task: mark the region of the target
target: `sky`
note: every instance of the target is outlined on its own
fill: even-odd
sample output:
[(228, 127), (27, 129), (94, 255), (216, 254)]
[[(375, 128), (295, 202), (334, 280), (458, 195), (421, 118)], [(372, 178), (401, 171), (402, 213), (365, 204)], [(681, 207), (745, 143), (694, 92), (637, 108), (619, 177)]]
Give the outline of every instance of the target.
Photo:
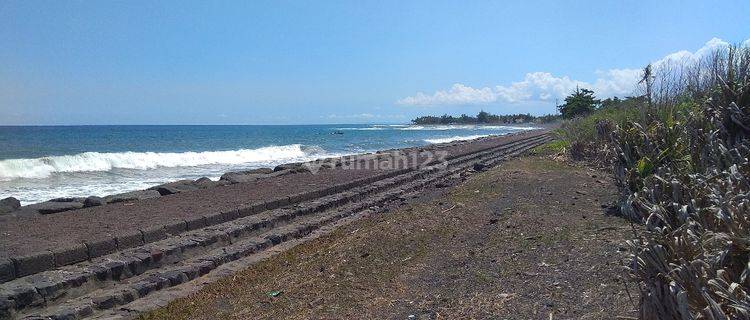
[(648, 63), (678, 57), (697, 57), (708, 49), (750, 40), (750, 2), (742, 1), (334, 1), (68, 1), (1, 0), (0, 5), (0, 125), (179, 124), (305, 124), (328, 123), (405, 123), (418, 115), (473, 114), (481, 110), (499, 114), (520, 113), (545, 114), (555, 112), (555, 103), (577, 86), (592, 87), (599, 98), (632, 94), (639, 69)]

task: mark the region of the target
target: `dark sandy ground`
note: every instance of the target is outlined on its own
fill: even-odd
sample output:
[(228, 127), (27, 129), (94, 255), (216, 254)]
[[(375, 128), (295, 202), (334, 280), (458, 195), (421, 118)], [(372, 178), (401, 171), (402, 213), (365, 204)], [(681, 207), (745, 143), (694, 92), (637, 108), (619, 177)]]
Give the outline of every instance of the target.
[(628, 319), (633, 316), (637, 296), (630, 298), (623, 278), (624, 241), (632, 235), (631, 226), (623, 219), (604, 215), (602, 205), (613, 202), (616, 190), (605, 173), (542, 156), (532, 156), (517, 159), (485, 172), (474, 174), (454, 187), (433, 189), (397, 206), (346, 225), (330, 234), (300, 245), (208, 286), (198, 292), (144, 316), (148, 319), (310, 319), (372, 318), (399, 319), (451, 319), (474, 318), (509, 319)]

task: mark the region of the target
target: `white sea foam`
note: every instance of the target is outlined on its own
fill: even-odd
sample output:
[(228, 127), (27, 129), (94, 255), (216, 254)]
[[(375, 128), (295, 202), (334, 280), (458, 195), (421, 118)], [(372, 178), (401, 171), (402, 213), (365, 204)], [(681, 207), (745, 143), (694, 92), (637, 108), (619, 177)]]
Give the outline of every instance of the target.
[(399, 130), (412, 131), (434, 131), (457, 130), (470, 130), (481, 129), (481, 126), (471, 125), (427, 125), (425, 126), (417, 125), (410, 126), (397, 129)]
[(483, 137), (489, 136), (491, 135), (470, 135), (468, 136), (456, 136), (445, 138), (425, 139), (424, 141), (426, 142), (435, 144), (440, 143), (444, 143), (458, 141), (462, 141), (471, 140)]
[(406, 127), (398, 127), (397, 130), (403, 130), (407, 131), (418, 130), (425, 130), (425, 127), (423, 126), (408, 126)]
[(335, 130), (348, 131), (367, 131), (390, 130), (417, 131), (435, 131), (458, 130), (501, 130), (505, 131), (530, 130), (539, 129), (535, 127), (526, 127), (503, 125), (423, 125), (373, 125), (369, 127), (349, 127), (335, 128)]
[(163, 167), (191, 167), (205, 165), (227, 165), (263, 162), (303, 161), (325, 156), (324, 151), (315, 147), (306, 147), (299, 144), (263, 147), (256, 149), (243, 149), (227, 151), (186, 152), (176, 153), (140, 152), (105, 153), (95, 152), (87, 152), (73, 155), (53, 156), (31, 159), (14, 159), (0, 160), (0, 181), (7, 181), (20, 178), (46, 178), (54, 173), (71, 172), (86, 172), (109, 171), (115, 169), (126, 169), (145, 170)]
[(385, 130), (388, 128), (382, 127), (377, 126), (375, 127), (352, 127), (336, 128), (336, 130), (347, 131), (374, 131)]
[(535, 127), (521, 127), (517, 126), (495, 125), (428, 125), (424, 126), (418, 125), (413, 125), (411, 126), (397, 128), (397, 130), (416, 131), (435, 131), (458, 130), (502, 130), (506, 131), (527, 130), (539, 129)]
[(482, 126), (477, 126), (477, 129), (494, 130), (521, 130), (526, 131), (540, 129), (539, 127), (527, 127), (515, 126), (493, 125), (484, 125)]

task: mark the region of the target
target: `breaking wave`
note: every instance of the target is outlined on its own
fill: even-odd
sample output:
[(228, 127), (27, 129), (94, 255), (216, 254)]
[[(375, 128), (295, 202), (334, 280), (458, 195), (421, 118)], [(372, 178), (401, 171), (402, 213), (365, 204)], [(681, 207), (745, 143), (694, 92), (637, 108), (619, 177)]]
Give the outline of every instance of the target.
[(349, 131), (374, 131), (385, 130), (388, 128), (384, 127), (376, 126), (374, 127), (352, 127), (336, 128), (336, 130)]
[(503, 125), (427, 125), (423, 126), (417, 125), (411, 126), (398, 128), (398, 130), (415, 131), (434, 131), (457, 130), (508, 130), (512, 131), (519, 130), (524, 130), (522, 131), (538, 129), (539, 128), (534, 127), (507, 126)]
[(413, 131), (435, 131), (458, 130), (493, 130), (516, 131), (522, 131), (540, 129), (536, 127), (527, 127), (504, 125), (374, 125), (367, 127), (349, 127), (335, 128), (335, 130), (368, 131), (390, 130)]
[(161, 167), (191, 167), (195, 166), (224, 164), (228, 165), (250, 163), (305, 161), (325, 156), (325, 151), (318, 147), (310, 147), (297, 144), (263, 147), (255, 149), (244, 149), (225, 151), (188, 152), (172, 153), (150, 152), (124, 152), (112, 153), (88, 152), (72, 155), (52, 156), (30, 159), (14, 159), (0, 160), (0, 181), (7, 181), (20, 178), (46, 178), (54, 173), (65, 172), (85, 172), (108, 171), (118, 168), (125, 169), (145, 170)]
[(463, 141), (476, 139), (478, 138), (490, 136), (491, 135), (470, 135), (468, 136), (456, 136), (445, 138), (425, 139), (424, 141), (426, 142), (435, 144), (440, 143), (445, 143), (457, 141)]

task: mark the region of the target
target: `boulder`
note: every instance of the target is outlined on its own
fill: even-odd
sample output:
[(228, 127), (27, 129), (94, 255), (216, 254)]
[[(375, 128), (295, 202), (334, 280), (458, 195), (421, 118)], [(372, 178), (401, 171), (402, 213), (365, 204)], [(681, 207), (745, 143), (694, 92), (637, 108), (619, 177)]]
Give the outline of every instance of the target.
[(194, 183), (200, 185), (209, 184), (213, 182), (215, 182), (214, 181), (207, 177), (202, 177), (200, 178), (195, 180)]
[(57, 201), (48, 201), (31, 205), (28, 207), (35, 209), (38, 213), (43, 214), (50, 214), (79, 209), (83, 208), (84, 204), (82, 202), (72, 201), (63, 202)]
[(154, 190), (140, 190), (119, 194), (111, 195), (104, 197), (105, 203), (115, 203), (120, 202), (133, 201), (147, 199), (160, 197), (162, 195), (158, 191)]
[(341, 166), (341, 162), (337, 159), (323, 159), (325, 160), (306, 163), (296, 163), (284, 164), (274, 167), (274, 174), (281, 175), (293, 173), (305, 173), (312, 172), (311, 167), (313, 166), (317, 169), (316, 172), (321, 169), (326, 169)]
[(205, 177), (203, 177), (194, 181), (194, 184), (199, 187), (203, 189), (209, 188), (226, 185), (230, 184), (230, 182), (225, 180), (214, 181), (209, 178)]
[(220, 177), (220, 181), (227, 181), (234, 184), (235, 183), (252, 182), (266, 177), (275, 171), (269, 168), (257, 168), (259, 169), (245, 170), (246, 171), (228, 172)]
[(0, 200), (0, 214), (5, 213), (9, 213), (11, 212), (19, 209), (21, 205), (19, 200), (13, 197), (9, 197)]
[(181, 180), (164, 184), (149, 188), (148, 190), (155, 190), (159, 192), (161, 196), (167, 195), (174, 194), (182, 192), (195, 190), (202, 189), (202, 187), (198, 185), (192, 180)]
[(80, 197), (62, 197), (60, 198), (55, 198), (48, 201), (51, 202), (80, 202), (82, 203), (85, 199), (86, 198)]
[(221, 176), (220, 181), (226, 181), (232, 184), (239, 183), (253, 182), (259, 179), (268, 177), (268, 174), (247, 174), (240, 172), (229, 172)]
[(241, 172), (249, 174), (269, 174), (274, 172), (274, 169), (268, 168), (258, 168), (256, 169), (255, 169), (240, 171)]
[(275, 172), (277, 172), (285, 170), (294, 170), (302, 166), (302, 163), (287, 163), (289, 164), (284, 164), (276, 166), (273, 170)]
[(103, 198), (96, 196), (89, 196), (83, 201), (84, 207), (89, 207), (100, 206), (105, 204), (105, 200)]
[[(290, 173), (312, 173), (313, 171), (310, 165), (302, 165), (290, 171)], [(336, 162), (334, 163), (330, 163), (331, 166), (327, 166), (316, 168), (315, 172), (316, 172), (322, 169), (326, 169), (331, 168), (332, 165), (333, 166), (338, 167), (342, 166), (342, 162)]]

